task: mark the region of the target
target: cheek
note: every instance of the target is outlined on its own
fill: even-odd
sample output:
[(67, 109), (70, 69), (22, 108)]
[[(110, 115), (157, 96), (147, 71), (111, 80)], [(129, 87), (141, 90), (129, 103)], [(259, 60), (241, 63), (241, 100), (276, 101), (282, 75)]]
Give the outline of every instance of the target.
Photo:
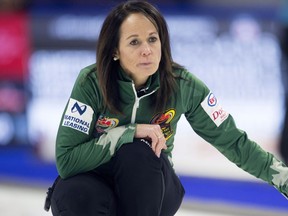
[(161, 60), (162, 54), (161, 49), (159, 52), (159, 60)]
[(135, 56), (133, 59), (133, 55), (130, 54), (126, 55), (123, 53), (120, 57), (120, 65), (121, 65), (123, 69), (129, 70), (129, 71), (133, 69), (135, 64)]
[(160, 44), (157, 50), (158, 52), (157, 53), (160, 61), (162, 54), (161, 46)]
[(128, 50), (122, 53), (122, 58), (123, 62), (125, 62), (127, 64), (131, 65), (136, 62), (136, 61), (138, 57), (138, 53), (134, 50)]

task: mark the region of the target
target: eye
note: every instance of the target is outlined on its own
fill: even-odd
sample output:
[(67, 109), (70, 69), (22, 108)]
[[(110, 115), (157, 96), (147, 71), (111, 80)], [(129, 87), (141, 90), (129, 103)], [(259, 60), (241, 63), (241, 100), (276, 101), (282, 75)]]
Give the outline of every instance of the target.
[(130, 44), (131, 45), (135, 45), (139, 44), (139, 41), (135, 39), (131, 41)]
[(157, 41), (158, 39), (159, 38), (152, 36), (154, 37), (151, 37), (149, 38), (149, 42), (153, 42), (152, 43)]

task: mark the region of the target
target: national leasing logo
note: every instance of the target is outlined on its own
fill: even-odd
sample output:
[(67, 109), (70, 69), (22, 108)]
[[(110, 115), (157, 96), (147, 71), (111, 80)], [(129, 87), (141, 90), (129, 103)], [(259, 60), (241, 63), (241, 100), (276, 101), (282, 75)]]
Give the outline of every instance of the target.
[(222, 123), (222, 122), (226, 120), (229, 114), (225, 111), (222, 108), (218, 102), (216, 97), (215, 96), (212, 92), (210, 92), (201, 104), (201, 105), (205, 111), (216, 125), (218, 128)]
[(74, 99), (70, 98), (65, 114), (63, 118), (62, 126), (69, 127), (84, 133), (87, 134), (89, 133), (90, 125), (92, 120), (93, 114), (93, 109), (88, 105), (82, 103)]

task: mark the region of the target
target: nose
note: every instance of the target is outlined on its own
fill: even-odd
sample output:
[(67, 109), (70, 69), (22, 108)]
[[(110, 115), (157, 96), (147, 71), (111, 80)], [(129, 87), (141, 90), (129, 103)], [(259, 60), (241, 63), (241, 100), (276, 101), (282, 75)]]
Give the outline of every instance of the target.
[(150, 44), (144, 43), (141, 51), (141, 55), (143, 56), (147, 56), (151, 54), (151, 49), (149, 45)]

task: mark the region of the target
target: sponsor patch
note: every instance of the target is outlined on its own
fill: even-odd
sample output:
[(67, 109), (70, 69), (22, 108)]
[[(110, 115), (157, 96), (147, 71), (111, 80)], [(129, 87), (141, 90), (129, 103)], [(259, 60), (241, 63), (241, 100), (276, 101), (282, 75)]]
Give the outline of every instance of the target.
[(62, 126), (69, 127), (84, 133), (87, 134), (89, 133), (90, 125), (92, 120), (93, 114), (93, 109), (89, 106), (74, 99), (70, 98), (65, 114), (63, 119)]
[(171, 108), (162, 113), (159, 113), (154, 116), (150, 122), (152, 124), (159, 124), (161, 128), (165, 138), (167, 141), (173, 134), (173, 130), (171, 126), (171, 122), (173, 119), (176, 113), (176, 110)]
[(102, 134), (109, 131), (110, 129), (114, 128), (119, 124), (119, 120), (115, 118), (110, 118), (106, 116), (102, 115), (100, 115), (96, 123), (96, 130), (98, 134)]
[(215, 96), (211, 91), (206, 98), (205, 98), (201, 104), (201, 105), (205, 111), (216, 125), (218, 127), (226, 120), (229, 115), (226, 111), (222, 109), (222, 108), (218, 102), (216, 97)]

